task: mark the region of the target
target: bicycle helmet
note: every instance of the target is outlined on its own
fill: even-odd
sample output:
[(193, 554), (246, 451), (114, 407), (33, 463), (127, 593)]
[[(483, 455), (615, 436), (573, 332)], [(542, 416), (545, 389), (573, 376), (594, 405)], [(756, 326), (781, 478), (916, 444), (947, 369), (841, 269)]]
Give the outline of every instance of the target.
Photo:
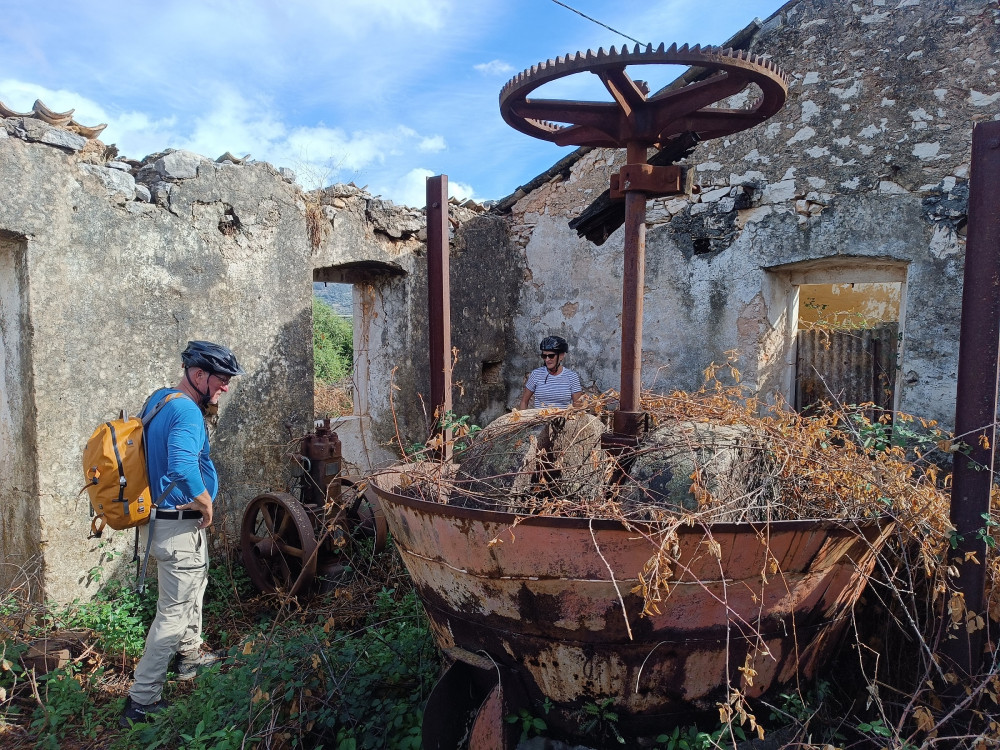
[(230, 377), (245, 374), (234, 355), (227, 347), (206, 341), (189, 341), (187, 346), (181, 355), (186, 380), (194, 391), (199, 394), (198, 404), (203, 414), (208, 414), (213, 406), (210, 402), (211, 398), (211, 390), (207, 386), (204, 393), (200, 391), (191, 378), (189, 368), (194, 367), (202, 370), (211, 375), (226, 375)]
[(182, 362), (185, 368), (196, 367), (211, 373), (232, 376), (245, 374), (231, 350), (224, 346), (206, 341), (189, 341), (187, 346), (181, 355)]
[(558, 354), (568, 353), (569, 349), (567, 341), (559, 336), (551, 335), (544, 338), (540, 343), (539, 347), (541, 351), (549, 351)]

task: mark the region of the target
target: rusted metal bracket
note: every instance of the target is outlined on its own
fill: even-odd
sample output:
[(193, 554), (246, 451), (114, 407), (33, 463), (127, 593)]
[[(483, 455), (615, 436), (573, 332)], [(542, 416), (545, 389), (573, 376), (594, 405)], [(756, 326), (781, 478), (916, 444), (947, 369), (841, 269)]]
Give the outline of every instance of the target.
[(628, 411), (619, 409), (614, 412), (613, 416), (612, 429), (615, 434), (622, 435), (637, 436), (644, 426), (648, 429), (649, 419), (649, 413), (642, 411)]
[(647, 164), (625, 164), (619, 172), (610, 176), (610, 199), (615, 200), (623, 200), (627, 192), (633, 191), (643, 193), (648, 197), (659, 197), (678, 194), (690, 190), (689, 168), (674, 165), (666, 166), (655, 166)]

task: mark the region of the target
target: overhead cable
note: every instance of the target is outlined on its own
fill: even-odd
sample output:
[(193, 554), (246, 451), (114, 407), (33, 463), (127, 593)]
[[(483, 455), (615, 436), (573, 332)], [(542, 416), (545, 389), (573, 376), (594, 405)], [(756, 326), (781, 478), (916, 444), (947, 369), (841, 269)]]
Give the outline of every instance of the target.
[(644, 46), (648, 46), (648, 43), (641, 42), (585, 14), (558, 0), (551, 0), (555, 3), (581, 16), (586, 19), (599, 25), (631, 41)]

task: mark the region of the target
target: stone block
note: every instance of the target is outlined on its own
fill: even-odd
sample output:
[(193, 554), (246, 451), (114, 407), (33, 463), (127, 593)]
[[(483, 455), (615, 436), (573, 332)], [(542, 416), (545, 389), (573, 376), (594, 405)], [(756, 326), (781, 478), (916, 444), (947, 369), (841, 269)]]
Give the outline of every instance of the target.
[(162, 181), (152, 183), (149, 188), (152, 200), (158, 206), (169, 207), (169, 198), (173, 185), (170, 183)]
[(701, 194), (701, 201), (705, 203), (709, 203), (718, 201), (724, 197), (729, 196), (730, 188), (728, 185), (723, 187), (706, 191)]
[(472, 446), (457, 459), (460, 463), (455, 483), (468, 503), (511, 512), (529, 511), (536, 498), (559, 497), (585, 502), (596, 500), (605, 490), (604, 480), (608, 469), (607, 458), (601, 448), (601, 435), (606, 429), (602, 421), (590, 414), (546, 409), (530, 409), (502, 415), (478, 434)]
[(136, 196), (136, 183), (131, 173), (107, 167), (88, 164), (82, 164), (81, 169), (86, 173), (96, 176), (101, 182), (107, 191), (109, 197), (116, 197), (125, 201), (133, 201)]
[(162, 180), (175, 180), (190, 179), (197, 176), (199, 166), (203, 163), (210, 163), (210, 159), (186, 150), (178, 150), (167, 153), (153, 162), (152, 167)]
[[(639, 446), (638, 455), (629, 471), (630, 479), (622, 485), (625, 502), (632, 507), (649, 505), (678, 512), (698, 511), (707, 505), (735, 505), (747, 510), (752, 506), (759, 480), (755, 458), (759, 456), (753, 436), (746, 427), (705, 422), (677, 421), (662, 426), (648, 436)], [(693, 477), (697, 473), (708, 495), (699, 499), (692, 491)]]
[(780, 182), (769, 184), (764, 188), (761, 201), (764, 204), (772, 204), (789, 202), (795, 199), (795, 185), (794, 180), (782, 180)]
[(88, 140), (84, 137), (63, 129), (52, 126), (40, 120), (32, 118), (17, 118), (13, 121), (14, 134), (30, 142), (38, 142), (72, 151), (80, 151), (86, 144)]

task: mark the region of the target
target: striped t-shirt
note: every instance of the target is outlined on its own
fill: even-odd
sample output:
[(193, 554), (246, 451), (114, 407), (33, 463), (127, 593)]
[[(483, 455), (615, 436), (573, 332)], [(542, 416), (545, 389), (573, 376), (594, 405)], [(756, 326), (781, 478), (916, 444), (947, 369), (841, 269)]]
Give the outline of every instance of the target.
[(543, 366), (531, 371), (524, 388), (534, 393), (534, 407), (568, 407), (572, 400), (572, 395), (582, 391), (582, 386), (579, 376), (574, 371), (564, 368), (560, 374), (556, 375), (550, 374), (547, 368)]

